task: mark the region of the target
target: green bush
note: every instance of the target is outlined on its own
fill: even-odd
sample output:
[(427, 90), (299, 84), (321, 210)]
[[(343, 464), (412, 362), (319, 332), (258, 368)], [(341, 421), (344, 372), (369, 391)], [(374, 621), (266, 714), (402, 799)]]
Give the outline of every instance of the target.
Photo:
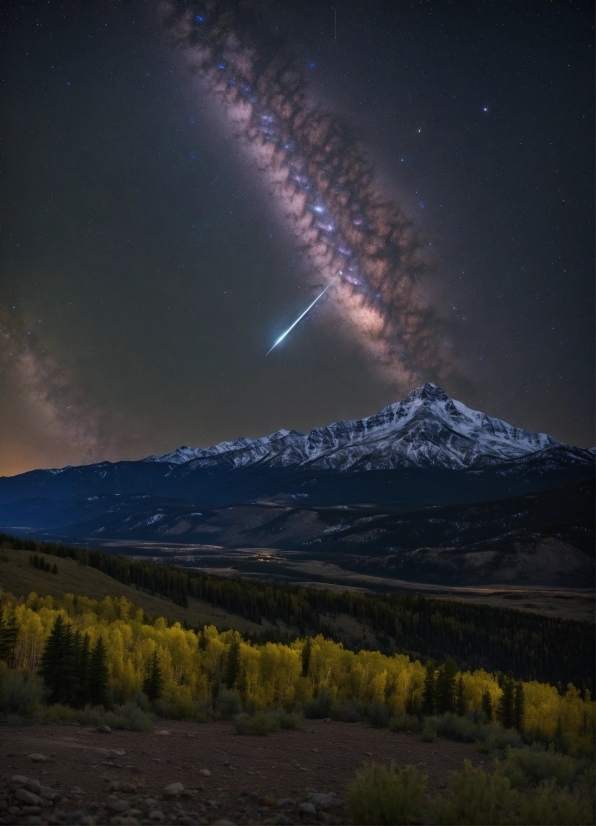
[(329, 715), (333, 720), (350, 723), (354, 723), (358, 722), (362, 719), (362, 715), (360, 705), (354, 700), (349, 700), (341, 705), (333, 705), (329, 711)]
[(98, 726), (107, 725), (114, 729), (141, 731), (146, 731), (152, 726), (153, 718), (133, 703), (126, 703), (107, 711), (101, 706), (85, 708), (81, 710), (73, 709), (72, 707), (59, 704), (41, 707), (34, 716), (39, 722), (48, 723), (58, 722), (63, 723)]
[(427, 778), (419, 773), (415, 767), (409, 766), (397, 771), (394, 762), (387, 766), (370, 763), (358, 772), (355, 780), (347, 790), (346, 801), (353, 822), (357, 824), (378, 824), (382, 826), (386, 824), (407, 824), (419, 816)]
[(258, 712), (253, 715), (242, 713), (237, 715), (234, 721), (236, 732), (242, 735), (266, 735), (279, 729), (279, 719), (274, 713)]
[(242, 710), (242, 700), (238, 690), (221, 687), (215, 699), (214, 705), (217, 712), (225, 719), (231, 719)]
[(491, 725), (484, 728), (482, 745), (479, 750), (496, 755), (503, 754), (509, 748), (517, 749), (521, 747), (522, 741), (518, 732), (514, 729), (505, 729), (498, 725)]
[(519, 817), (519, 823), (540, 826), (580, 826), (594, 824), (593, 793), (593, 772), (591, 797), (578, 790), (574, 791), (559, 788), (554, 778), (544, 782), (533, 792), (528, 795), (520, 796)]
[[(83, 711), (77, 711), (71, 707), (60, 704), (46, 705), (40, 707), (35, 715), (35, 720), (42, 723), (55, 723), (80, 724), (79, 715), (86, 713)], [(96, 724), (94, 720), (90, 725)], [(101, 724), (104, 723), (103, 718)], [(101, 723), (96, 723), (98, 725)]]
[(559, 788), (570, 787), (576, 778), (586, 770), (586, 761), (575, 759), (567, 755), (557, 753), (551, 748), (547, 750), (537, 744), (529, 748), (508, 750), (505, 758), (500, 765), (501, 770), (515, 788), (524, 789), (531, 785), (537, 785), (543, 781), (553, 780)]
[(205, 701), (195, 703), (195, 710), (192, 719), (194, 722), (201, 723), (205, 723), (214, 722), (219, 719), (217, 712), (213, 708), (211, 701)]
[(460, 716), (449, 712), (439, 716), (434, 716), (428, 719), (428, 724), (437, 731), (438, 736), (463, 742), (473, 742), (483, 739), (485, 726), (479, 725), (472, 719), (466, 716)]
[(426, 720), (421, 732), (421, 740), (425, 742), (435, 742), (437, 736), (437, 732), (435, 728)]
[(38, 677), (27, 672), (13, 670), (3, 667), (0, 673), (0, 713), (8, 715), (17, 715), (30, 718), (42, 706), (43, 696), (43, 684)]
[(119, 728), (137, 731), (145, 731), (152, 727), (152, 717), (139, 707), (133, 703), (126, 703), (119, 706), (115, 706), (112, 713), (116, 719), (109, 725), (113, 728)]
[(439, 824), (467, 824), (478, 826), (517, 823), (518, 793), (511, 788), (510, 781), (500, 774), (488, 774), (474, 767), (466, 759), (463, 771), (452, 776), (446, 796), (436, 799), (431, 808), (431, 816)]
[[(482, 826), (490, 824), (532, 824), (536, 826), (568, 826), (594, 823), (593, 792), (594, 780), (592, 771), (576, 789), (559, 788), (555, 776), (543, 781), (537, 786), (521, 792), (514, 788), (503, 770), (505, 764), (499, 764), (495, 772), (490, 774), (473, 767), (469, 761), (464, 761), (464, 770), (452, 776), (447, 794), (435, 800), (431, 806), (430, 815), (439, 824), (459, 824), (473, 826)], [(555, 772), (561, 768), (551, 764)]]
[(379, 728), (386, 728), (388, 725), (390, 717), (390, 711), (385, 704), (378, 700), (374, 700), (368, 707), (366, 711), (366, 718), (371, 726)]
[(323, 689), (316, 698), (306, 702), (304, 705), (304, 716), (311, 719), (322, 719), (329, 716), (331, 708), (331, 698), (327, 690)]
[(302, 719), (301, 715), (296, 712), (289, 712), (283, 709), (275, 713), (280, 728), (287, 730), (295, 730), (299, 728)]
[(405, 713), (401, 713), (394, 716), (389, 722), (389, 729), (394, 732), (420, 733), (422, 727), (420, 721), (416, 716)]

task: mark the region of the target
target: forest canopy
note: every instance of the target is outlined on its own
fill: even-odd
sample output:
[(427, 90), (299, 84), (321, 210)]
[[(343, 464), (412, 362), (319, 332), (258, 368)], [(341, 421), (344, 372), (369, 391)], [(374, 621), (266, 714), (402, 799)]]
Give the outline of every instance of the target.
[[(67, 593), (61, 600), (31, 593), (25, 602), (9, 597), (4, 609), (5, 624), (11, 617), (17, 629), (12, 666), (31, 671), (39, 670), (44, 649), (56, 622), (70, 626), (71, 633), (88, 640), (89, 651), (96, 651), (99, 643), (105, 652), (110, 702), (128, 702), (145, 688), (152, 668), (158, 668), (161, 682), (160, 691), (171, 715), (182, 719), (196, 719), (202, 703), (211, 702), (221, 687), (237, 689), (244, 705), (264, 709), (293, 708), (323, 695), (333, 704), (354, 702), (363, 708), (379, 702), (393, 715), (421, 712), (427, 699), (429, 667), (403, 654), (387, 655), (371, 651), (354, 652), (320, 635), (288, 643), (247, 641), (234, 631), (221, 632), (211, 625), (196, 631), (158, 617), (153, 621), (126, 599), (105, 597), (101, 602)], [(564, 731), (568, 750), (579, 756), (592, 754), (594, 746), (595, 703), (571, 684), (562, 692), (550, 685), (533, 680), (518, 683), (524, 699), (523, 730), (544, 741), (552, 741), (558, 731)], [(458, 671), (454, 665), (435, 671), (437, 689), (448, 673), (463, 709), (484, 711), (489, 697), (492, 709), (503, 707), (502, 699), (512, 683), (482, 669)]]
[(282, 623), (297, 636), (322, 634), (329, 638), (335, 638), (327, 619), (329, 615), (342, 614), (368, 625), (376, 635), (378, 649), (386, 653), (396, 650), (417, 657), (441, 660), (452, 657), (460, 668), (508, 672), (518, 679), (537, 680), (562, 687), (572, 682), (580, 691), (587, 689), (594, 695), (595, 651), (594, 626), (585, 622), (548, 617), (521, 611), (407, 594), (373, 594), (338, 591), (273, 582), (219, 577), (201, 572), (184, 570), (157, 563), (140, 561), (60, 544), (41, 542), (0, 534), (0, 545), (56, 557), (70, 558), (101, 571), (119, 582), (165, 597), (182, 606), (187, 606), (190, 596), (259, 624), (264, 619), (272, 623)]

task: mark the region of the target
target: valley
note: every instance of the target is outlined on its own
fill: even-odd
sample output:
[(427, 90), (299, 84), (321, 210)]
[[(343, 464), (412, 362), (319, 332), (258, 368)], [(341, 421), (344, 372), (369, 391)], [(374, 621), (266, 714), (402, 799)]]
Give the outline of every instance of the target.
[(305, 435), (283, 430), (258, 440), (238, 439), (208, 448), (180, 448), (172, 453), (143, 460), (34, 471), (0, 479), (0, 530), (36, 540), (71, 544), (122, 556), (222, 574), (379, 592), (419, 592), (498, 605), (506, 604), (551, 615), (593, 619), (590, 607), (595, 577), (594, 451), (561, 444), (547, 435), (519, 429), (466, 407), (429, 383), (374, 416), (354, 422), (338, 422)]

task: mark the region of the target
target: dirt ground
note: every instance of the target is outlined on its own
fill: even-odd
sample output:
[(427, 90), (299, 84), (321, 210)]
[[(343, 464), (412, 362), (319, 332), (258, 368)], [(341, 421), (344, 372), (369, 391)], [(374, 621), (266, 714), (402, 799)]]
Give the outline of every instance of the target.
[[(422, 742), (418, 736), (375, 729), (365, 725), (307, 720), (300, 731), (279, 731), (265, 737), (237, 735), (231, 723), (198, 724), (168, 721), (144, 733), (125, 731), (103, 733), (91, 727), (59, 725), (3, 726), (0, 730), (0, 774), (3, 778), (5, 806), (0, 806), (1, 823), (222, 823), (348, 823), (346, 807), (335, 801), (299, 808), (315, 792), (342, 798), (357, 769), (368, 761), (417, 765), (428, 777), (428, 791), (433, 794), (445, 786), (451, 772), (460, 769), (465, 758), (489, 768), (490, 758), (477, 752), (472, 745), (437, 739), (434, 743)], [(24, 792), (17, 801), (15, 775), (36, 779), (42, 785), (37, 805), (23, 805)], [(169, 797), (163, 789), (174, 782), (182, 784), (185, 790)]]

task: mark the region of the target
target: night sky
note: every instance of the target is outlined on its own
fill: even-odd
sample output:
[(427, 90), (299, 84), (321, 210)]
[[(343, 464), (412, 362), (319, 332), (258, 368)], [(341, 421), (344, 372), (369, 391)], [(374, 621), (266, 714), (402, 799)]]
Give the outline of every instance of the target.
[[(52, 2), (4, 3), (2, 11), (2, 242), (0, 266), (0, 474), (107, 459), (133, 458), (288, 428), (301, 430), (374, 413), (429, 380), (469, 406), (581, 447), (594, 444), (593, 13), (589, 2), (393, 2), (288, 0), (241, 5), (225, 17), (228, 56), (222, 58), (222, 21), (206, 2), (170, 8), (147, 2)], [(268, 349), (341, 269), (341, 274), (316, 306), (268, 356)], [(235, 62), (248, 53), (250, 88)], [(211, 50), (200, 68), (196, 49)], [(237, 120), (250, 110), (252, 122)]]

